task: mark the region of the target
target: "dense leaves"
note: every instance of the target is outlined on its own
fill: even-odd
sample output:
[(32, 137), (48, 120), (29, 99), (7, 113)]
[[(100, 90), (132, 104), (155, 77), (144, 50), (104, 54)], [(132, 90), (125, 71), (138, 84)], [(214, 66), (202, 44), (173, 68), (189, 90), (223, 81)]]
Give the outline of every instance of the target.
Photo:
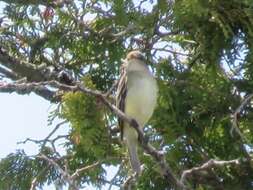
[[(0, 167), (1, 172), (0, 177), (1, 181), (0, 186), (1, 189), (13, 189), (17, 190), (30, 189), (31, 183), (36, 175), (38, 179), (38, 185), (40, 188), (44, 184), (49, 184), (55, 182), (62, 184), (66, 183), (60, 180), (60, 176), (57, 170), (56, 170), (45, 161), (38, 158), (33, 158), (28, 156), (22, 151), (18, 151), (18, 152), (10, 154), (5, 158), (1, 160)], [(52, 153), (50, 149), (44, 148), (41, 152), (45, 153), (47, 156), (52, 157)]]
[[(228, 165), (195, 173), (188, 177), (185, 184), (194, 189), (253, 189), (252, 182), (253, 119), (251, 98), (245, 102), (245, 98), (253, 94), (253, 2), (249, 0), (186, 0), (168, 1), (164, 0), (124, 1), (103, 0), (99, 1), (42, 1), (5, 1), (5, 6), (1, 20), (0, 37), (1, 44), (0, 59), (0, 76), (2, 81), (12, 81), (26, 77), (27, 82), (41, 82), (53, 79), (50, 72), (60, 76), (64, 73), (88, 88), (106, 93), (118, 78), (121, 60), (129, 50), (140, 49), (145, 55), (150, 68), (156, 76), (159, 87), (159, 96), (156, 110), (145, 131), (151, 142), (157, 149), (165, 152), (166, 160), (175, 175), (179, 178), (184, 170), (201, 165), (210, 159), (225, 160), (240, 159), (244, 161), (240, 166)], [(62, 119), (67, 120), (71, 130), (65, 136), (45, 141), (34, 141), (41, 147), (40, 152), (57, 162), (61, 168), (67, 168), (70, 174), (85, 166), (100, 162), (97, 166), (84, 172), (76, 179), (77, 187), (89, 184), (101, 189), (106, 183), (118, 189), (131, 172), (125, 148), (119, 140), (116, 118), (98, 98), (79, 92), (65, 92), (52, 88), (46, 89), (59, 97), (59, 108), (54, 113)], [(33, 179), (39, 175), (37, 187), (58, 182), (64, 184), (64, 176), (56, 166), (34, 156), (28, 156), (22, 151), (8, 155), (0, 161), (0, 189), (11, 189), (26, 190), (30, 188)], [(164, 180), (158, 164), (140, 148), (140, 161), (146, 165), (136, 184), (136, 189), (174, 189), (173, 185)], [(13, 64), (8, 64), (9, 59), (3, 59), (2, 48), (12, 57), (26, 64), (31, 64), (34, 68), (34, 73), (28, 73)], [(118, 166), (119, 170), (111, 182), (106, 177), (110, 171), (104, 166)], [(59, 154), (53, 144), (63, 137), (65, 152)], [(45, 77), (38, 76), (36, 71), (46, 73)], [(113, 104), (114, 89), (111, 96), (107, 96)], [(16, 73), (15, 77), (7, 70)], [(41, 173), (42, 167), (47, 169)]]

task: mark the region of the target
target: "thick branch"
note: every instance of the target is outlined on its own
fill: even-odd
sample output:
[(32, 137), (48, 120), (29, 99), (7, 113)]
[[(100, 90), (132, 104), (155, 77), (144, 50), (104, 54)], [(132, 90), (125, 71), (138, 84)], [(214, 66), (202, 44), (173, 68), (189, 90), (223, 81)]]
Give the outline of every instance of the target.
[(0, 61), (2, 65), (3, 65), (17, 74), (20, 78), (25, 77), (26, 77), (28, 81), (42, 81), (41, 79), (45, 80), (43, 74), (40, 72), (38, 72), (35, 66), (29, 63), (26, 63), (14, 58), (15, 57), (10, 56), (6, 50), (2, 47), (0, 47)]
[(33, 92), (49, 101), (53, 102), (57, 102), (59, 101), (59, 97), (57, 96), (57, 92), (55, 92), (42, 85), (34, 85), (31, 83), (20, 83), (22, 84), (16, 83), (10, 83), (8, 84), (4, 84), (0, 85), (0, 92), (8, 93), (12, 93), (15, 92), (18, 94), (22, 95), (27, 94), (31, 94), (29, 93)]
[(4, 66), (11, 70), (13, 72), (20, 78), (24, 78), (24, 77), (30, 82), (37, 82), (53, 80), (57, 80), (63, 82), (67, 84), (72, 84), (73, 78), (65, 72), (57, 71), (57, 72), (49, 68), (48, 68), (46, 64), (42, 64), (37, 66), (27, 62), (21, 61), (11, 56), (7, 51), (7, 50), (0, 46), (0, 63)]
[(18, 75), (12, 71), (9, 70), (0, 66), (0, 73), (2, 73), (5, 77), (13, 80), (17, 80), (18, 79)]

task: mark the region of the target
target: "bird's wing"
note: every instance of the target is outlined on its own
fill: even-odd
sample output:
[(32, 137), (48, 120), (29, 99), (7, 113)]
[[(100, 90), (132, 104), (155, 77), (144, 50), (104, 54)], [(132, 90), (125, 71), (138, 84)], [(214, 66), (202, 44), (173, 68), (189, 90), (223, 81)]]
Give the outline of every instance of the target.
[[(127, 78), (125, 65), (123, 64), (121, 68), (121, 72), (119, 81), (117, 90), (116, 101), (116, 106), (123, 112), (125, 112), (125, 101), (127, 93)], [(121, 138), (123, 141), (123, 129), (124, 121), (122, 119), (118, 118), (118, 121), (120, 129)]]

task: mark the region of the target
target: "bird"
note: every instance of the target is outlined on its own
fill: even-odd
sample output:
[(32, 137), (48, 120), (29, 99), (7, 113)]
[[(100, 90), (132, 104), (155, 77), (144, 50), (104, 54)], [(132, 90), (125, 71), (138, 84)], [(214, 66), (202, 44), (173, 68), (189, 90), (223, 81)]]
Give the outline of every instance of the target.
[[(156, 80), (150, 71), (147, 64), (144, 56), (141, 52), (137, 50), (133, 50), (127, 54), (126, 59), (122, 60), (123, 64), (122, 64), (120, 72), (120, 76), (116, 93), (116, 106), (129, 117), (135, 120), (142, 129), (151, 117), (156, 106), (158, 90), (158, 88)], [(118, 121), (120, 129), (121, 138), (125, 143), (127, 147), (129, 155), (131, 167), (133, 171), (137, 174), (141, 174), (141, 165), (138, 156), (138, 134), (136, 130), (126, 122), (119, 118)]]

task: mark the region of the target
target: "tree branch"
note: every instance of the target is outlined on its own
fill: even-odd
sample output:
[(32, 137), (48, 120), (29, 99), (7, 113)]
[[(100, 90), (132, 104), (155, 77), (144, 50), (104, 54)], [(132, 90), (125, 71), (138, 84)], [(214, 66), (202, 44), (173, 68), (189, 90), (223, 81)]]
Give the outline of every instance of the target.
[(61, 122), (56, 125), (55, 127), (48, 135), (44, 140), (44, 141), (41, 147), (43, 148), (46, 144), (47, 141), (49, 141), (49, 139), (59, 128), (59, 127), (67, 122), (66, 120), (65, 120)]
[(137, 178), (137, 173), (136, 172), (134, 173), (129, 176), (128, 177), (125, 181), (123, 185), (122, 184), (122, 189), (125, 190), (131, 190), (133, 185), (135, 184), (136, 176)]
[(243, 135), (240, 130), (238, 126), (238, 116), (243, 109), (248, 103), (252, 98), (253, 97), (253, 93), (251, 94), (245, 98), (239, 106), (232, 115), (232, 126), (230, 130), (230, 134), (232, 135), (234, 130), (238, 135), (239, 135), (241, 139), (246, 140), (247, 143), (247, 140)]
[(155, 32), (155, 34), (159, 36), (160, 37), (165, 37), (171, 35), (176, 35), (180, 33), (179, 29), (178, 31), (173, 31), (161, 32), (159, 29), (159, 27), (156, 27)]
[(23, 62), (17, 59), (16, 59), (8, 54), (7, 50), (2, 47), (0, 47), (0, 61), (2, 65), (3, 65), (17, 74), (20, 78), (25, 77), (26, 77), (28, 81), (42, 81), (41, 79), (45, 80), (45, 79), (42, 73), (37, 71), (39, 70), (35, 68), (37, 67), (36, 66), (29, 63)]
[(73, 79), (72, 78), (72, 77), (65, 72), (63, 71), (55, 71), (50, 68), (45, 64), (37, 65), (32, 64), (28, 62), (21, 61), (9, 55), (7, 51), (4, 47), (0, 46), (0, 64), (6, 67), (13, 72), (20, 78), (24, 78), (24, 77), (30, 82), (37, 82), (53, 80), (57, 80), (63, 82), (67, 84), (72, 84)]
[(37, 157), (46, 161), (51, 165), (55, 167), (60, 173), (66, 181), (67, 181), (71, 184), (72, 183), (70, 174), (64, 171), (59, 164), (52, 159), (41, 153), (37, 156)]
[(16, 73), (5, 68), (0, 66), (0, 73), (2, 73), (5, 77), (13, 80), (17, 80), (18, 79), (18, 75)]
[(109, 184), (110, 184), (108, 188), (108, 190), (111, 190), (112, 186), (116, 184), (114, 182), (122, 169), (125, 163), (125, 160), (122, 160), (122, 161), (118, 169), (118, 170), (112, 179), (111, 179)]
[(61, 97), (57, 96), (57, 92), (51, 90), (43, 85), (35, 85), (32, 83), (10, 83), (6, 84), (2, 83), (4, 84), (0, 84), (0, 92), (8, 93), (12, 93), (15, 92), (20, 95), (29, 94), (32, 92), (33, 92), (47, 100), (48, 100), (51, 102), (57, 102), (61, 99), (59, 98)]
[(67, 4), (73, 1), (71, 0), (59, 0), (55, 1), (45, 0), (2, 0), (3, 2), (8, 3), (14, 3), (24, 5), (39, 5), (50, 6), (55, 8), (57, 7), (61, 7), (65, 4)]
[(40, 171), (40, 173), (32, 180), (30, 190), (36, 190), (36, 186), (38, 185), (38, 179), (48, 168), (48, 166), (46, 167)]
[(79, 177), (81, 173), (86, 172), (86, 171), (91, 169), (101, 164), (99, 161), (97, 162), (96, 162), (93, 164), (80, 168), (75, 171), (71, 176), (72, 180), (74, 180), (78, 177)]
[[(86, 171), (91, 169), (99, 165), (101, 163), (99, 162), (95, 162), (95, 163), (78, 169), (71, 175), (67, 170), (65, 171), (57, 162), (52, 159), (41, 153), (37, 156), (37, 157), (46, 161), (51, 165), (55, 167), (60, 173), (64, 179), (68, 182), (70, 189), (77, 190), (78, 190), (78, 186), (76, 182), (77, 178), (82, 174), (80, 173), (86, 172)], [(37, 178), (34, 178), (32, 182), (32, 184), (30, 190), (33, 190), (36, 186), (37, 182)]]
[(236, 159), (227, 161), (222, 161), (211, 159), (210, 160), (206, 162), (200, 166), (198, 167), (194, 167), (190, 169), (186, 170), (183, 171), (181, 177), (180, 181), (183, 185), (185, 182), (187, 177), (192, 176), (194, 174), (199, 173), (203, 171), (207, 171), (209, 169), (216, 167), (223, 167), (227, 165), (240, 165), (241, 161), (240, 159)]

